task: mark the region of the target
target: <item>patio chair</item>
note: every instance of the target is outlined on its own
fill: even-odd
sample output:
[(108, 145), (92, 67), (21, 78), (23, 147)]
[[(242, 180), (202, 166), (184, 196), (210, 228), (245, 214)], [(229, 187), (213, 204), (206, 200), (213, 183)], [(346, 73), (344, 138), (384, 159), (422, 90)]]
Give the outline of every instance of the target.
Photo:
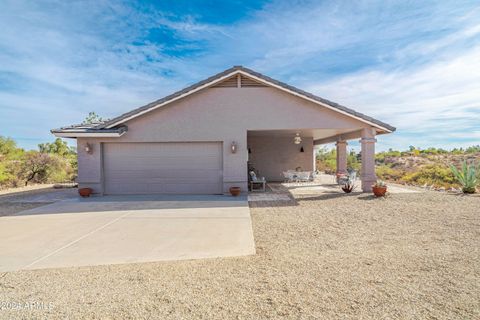
[(357, 171), (356, 171), (353, 169), (349, 169), (347, 170), (348, 174), (348, 177), (353, 181), (355, 181), (357, 176)]
[(357, 172), (356, 171), (352, 169), (348, 169), (347, 172), (347, 174), (337, 174), (337, 183), (340, 185), (342, 185), (349, 181), (353, 181), (353, 183), (356, 179)]
[[(255, 172), (254, 171), (250, 171), (249, 176), (250, 174), (250, 182), (249, 180), (250, 186), (250, 191), (255, 192), (265, 192), (266, 188), (266, 181), (264, 177), (258, 178)], [(255, 186), (260, 186), (260, 188), (255, 188)]]
[(293, 172), (289, 170), (287, 171), (282, 172), (282, 173), (284, 177), (284, 182), (290, 183), (295, 181), (295, 176), (294, 172)]
[(296, 177), (298, 182), (309, 182), (310, 180), (311, 172), (307, 171), (300, 171), (302, 172), (297, 172)]

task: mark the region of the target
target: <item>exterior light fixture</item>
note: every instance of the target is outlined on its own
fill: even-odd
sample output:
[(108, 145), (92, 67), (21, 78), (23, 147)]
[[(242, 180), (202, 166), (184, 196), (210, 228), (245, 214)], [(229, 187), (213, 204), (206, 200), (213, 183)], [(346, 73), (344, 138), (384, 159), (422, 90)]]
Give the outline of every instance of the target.
[(231, 153), (236, 153), (237, 151), (237, 143), (234, 141), (232, 141), (231, 146)]
[(251, 154), (252, 153), (251, 148), (248, 148), (248, 153)]
[(297, 145), (301, 143), (302, 141), (302, 140), (299, 133), (296, 133), (296, 136), (294, 138), (294, 144), (298, 144)]
[(303, 145), (300, 149), (300, 152), (303, 153), (304, 151)]
[(93, 149), (91, 145), (88, 143), (86, 143), (84, 149), (86, 153), (91, 154), (93, 153)]

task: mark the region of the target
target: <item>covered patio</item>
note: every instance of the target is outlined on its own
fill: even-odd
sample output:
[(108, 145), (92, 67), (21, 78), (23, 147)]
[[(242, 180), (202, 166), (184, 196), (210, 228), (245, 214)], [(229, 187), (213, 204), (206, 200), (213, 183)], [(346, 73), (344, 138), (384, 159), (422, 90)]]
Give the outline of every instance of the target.
[(372, 184), (376, 182), (375, 167), (375, 151), (376, 135), (387, 133), (372, 127), (367, 128), (344, 129), (330, 128), (300, 129), (270, 130), (251, 130), (247, 132), (248, 160), (249, 170), (253, 169), (270, 182), (280, 182), (284, 180), (283, 172), (290, 170), (306, 172), (316, 172), (316, 147), (324, 144), (335, 143), (337, 156), (336, 160), (337, 174), (347, 174), (347, 146), (349, 140), (359, 139), (361, 146), (361, 167), (360, 174), (361, 188), (363, 192), (370, 192)]
[[(265, 192), (251, 192), (248, 196), (249, 203), (253, 203), (257, 206), (294, 206), (298, 205), (298, 200), (305, 199), (310, 199), (323, 200), (334, 199), (342, 197), (354, 197), (365, 200), (372, 200), (376, 197), (372, 194), (366, 194), (362, 192), (360, 180), (356, 180), (354, 184), (355, 186), (354, 190), (348, 194), (344, 193), (336, 181), (334, 175), (322, 173), (315, 175), (315, 179), (309, 182), (296, 183), (280, 182), (269, 182)], [(393, 195), (414, 193), (415, 194), (425, 192), (425, 190), (409, 186), (394, 184), (389, 184), (389, 194)]]

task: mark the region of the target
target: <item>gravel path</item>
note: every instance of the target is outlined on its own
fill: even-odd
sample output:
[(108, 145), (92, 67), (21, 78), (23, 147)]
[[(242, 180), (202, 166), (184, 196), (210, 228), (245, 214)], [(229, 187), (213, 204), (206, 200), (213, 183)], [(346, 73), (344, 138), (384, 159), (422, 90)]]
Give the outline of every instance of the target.
[[(251, 204), (257, 255), (248, 257), (205, 260), (13, 272), (5, 274), (0, 279), (0, 301), (4, 310), (0, 310), (0, 318), (100, 318), (123, 319), (153, 318), (164, 319), (245, 319), (288, 318), (299, 319), (334, 318), (349, 319), (376, 318), (401, 319), (480, 319), (480, 197), (452, 195), (443, 193), (427, 192), (423, 193), (393, 194), (385, 199), (373, 199), (369, 194), (352, 195), (330, 194), (296, 196), (296, 200), (288, 201), (266, 202), (258, 201)], [(38, 308), (22, 305), (20, 311), (3, 307), (5, 303), (23, 303), (36, 301)]]

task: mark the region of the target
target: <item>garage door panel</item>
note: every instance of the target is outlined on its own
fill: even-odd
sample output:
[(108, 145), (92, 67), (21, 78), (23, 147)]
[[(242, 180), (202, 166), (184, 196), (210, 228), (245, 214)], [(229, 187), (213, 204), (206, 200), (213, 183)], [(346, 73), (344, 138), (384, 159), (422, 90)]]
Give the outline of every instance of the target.
[(133, 175), (140, 178), (152, 178), (150, 179), (159, 178), (184, 179), (203, 179), (205, 180), (212, 179), (216, 181), (221, 176), (222, 172), (217, 169), (203, 169), (202, 171), (191, 169), (160, 169), (156, 170), (153, 168), (149, 168), (144, 170), (140, 169), (132, 170), (133, 169), (125, 170), (108, 170), (107, 174), (111, 180), (119, 180), (132, 177)]
[(218, 188), (218, 183), (202, 183), (197, 185), (189, 183), (174, 183), (176, 184), (161, 183), (155, 184), (157, 183), (132, 183), (127, 191), (123, 186), (119, 185), (112, 185), (109, 189), (108, 194), (214, 194), (219, 193)]
[(104, 143), (104, 170), (105, 194), (152, 194), (156, 193), (175, 194), (209, 194), (222, 193), (223, 177), (222, 145), (219, 141), (214, 143)]
[[(123, 168), (127, 168), (132, 171), (138, 171), (146, 169), (150, 169), (155, 170), (164, 168), (169, 170), (172, 169), (177, 169), (188, 170), (192, 165), (192, 157), (183, 157), (179, 158), (169, 157), (157, 157), (149, 156), (149, 162), (144, 162), (145, 158), (148, 154), (137, 157), (119, 156), (125, 158), (115, 159), (115, 163)], [(214, 169), (218, 170), (221, 164), (216, 157), (202, 157), (195, 160), (195, 167), (190, 170), (195, 170), (200, 166), (205, 169)], [(142, 162), (142, 167), (135, 167), (131, 165), (138, 162)], [(118, 166), (113, 168), (105, 168), (105, 170), (113, 171), (114, 170), (120, 170)]]

